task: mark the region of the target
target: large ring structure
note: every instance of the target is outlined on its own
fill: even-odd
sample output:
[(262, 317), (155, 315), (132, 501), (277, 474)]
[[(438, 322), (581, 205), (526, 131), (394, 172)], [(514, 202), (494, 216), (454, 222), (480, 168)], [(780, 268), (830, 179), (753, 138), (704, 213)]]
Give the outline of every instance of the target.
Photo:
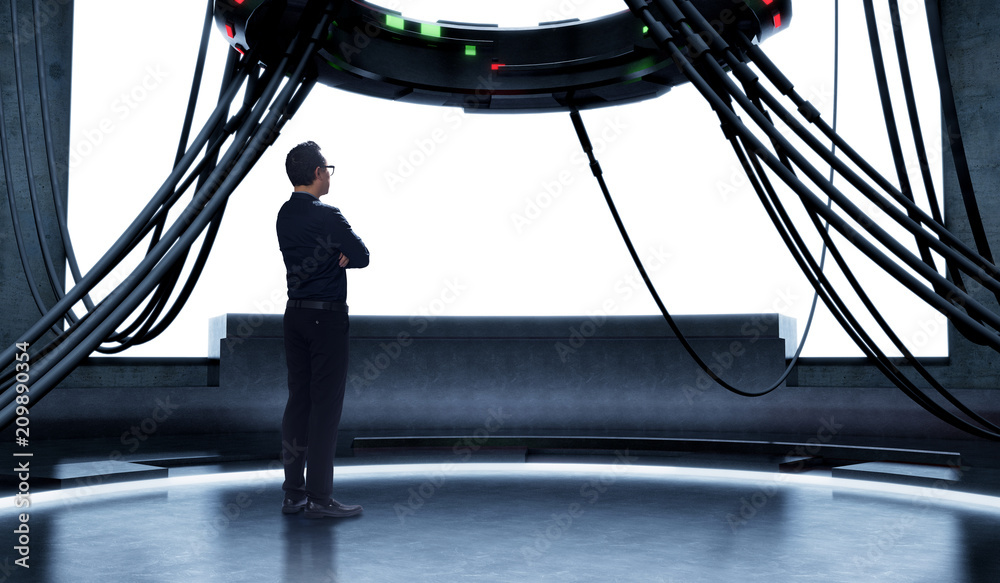
[[(586, 21), (572, 20), (542, 23), (536, 27), (502, 28), (495, 25), (445, 21), (429, 22), (410, 19), (397, 12), (358, 0), (346, 0), (338, 3), (316, 59), (315, 73), (320, 83), (352, 92), (397, 101), (442, 106), (455, 106), (478, 112), (504, 112), (561, 111), (622, 104), (656, 97), (688, 81), (667, 53), (658, 48), (645, 26), (628, 10)], [(284, 43), (273, 41), (289, 37), (303, 20), (306, 0), (217, 0), (215, 21), (232, 46), (242, 52), (254, 50), (259, 60), (266, 64), (279, 58)], [(787, 26), (791, 18), (791, 0), (698, 0), (694, 4), (722, 35), (741, 33), (761, 41)]]

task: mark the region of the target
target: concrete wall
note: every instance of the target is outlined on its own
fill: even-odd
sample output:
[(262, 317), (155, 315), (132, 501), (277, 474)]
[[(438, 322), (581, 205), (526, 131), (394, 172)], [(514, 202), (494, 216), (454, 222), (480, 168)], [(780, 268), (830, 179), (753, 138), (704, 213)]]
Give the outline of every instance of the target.
[[(968, 436), (930, 415), (895, 388), (786, 386), (758, 399), (737, 396), (707, 380), (658, 317), (629, 317), (596, 321), (585, 318), (424, 318), (353, 316), (348, 390), (341, 429), (346, 445), (351, 437), (435, 435), (515, 435), (650, 436), (769, 441), (802, 441), (913, 446), (923, 439), (968, 440)], [(224, 434), (278, 432), (286, 394), (280, 315), (233, 314), (214, 319), (212, 327), (219, 359), (91, 359), (33, 408), (32, 428), (47, 438), (90, 437), (118, 440), (124, 448), (147, 436), (186, 435), (203, 439)], [(796, 336), (789, 320), (772, 315), (682, 317), (681, 326), (690, 333), (697, 351), (725, 378), (743, 390), (759, 390), (780, 376)], [(958, 395), (980, 413), (996, 417), (1000, 412), (992, 390), (958, 390)]]
[[(848, 386), (787, 386), (758, 398), (740, 397), (715, 384), (697, 367), (659, 316), (616, 317), (597, 322), (584, 317), (512, 318), (422, 318), (352, 316), (351, 361), (342, 431), (348, 436), (469, 434), (486, 429), (502, 434), (557, 435), (661, 435), (767, 440), (824, 438), (851, 443), (895, 443), (915, 439), (967, 439), (967, 435), (932, 416), (894, 387)], [(255, 314), (232, 314), (213, 320), (211, 339), (218, 348), (220, 388), (236, 409), (234, 413), (220, 412), (218, 424), (254, 417), (256, 427), (277, 428), (275, 412), (283, 408), (285, 383), (280, 317)], [(793, 321), (773, 313), (723, 316), (685, 316), (678, 320), (699, 354), (727, 381), (745, 391), (760, 391), (780, 376), (797, 338)], [(957, 394), (982, 414), (997, 416), (1000, 410), (993, 391), (962, 390)], [(498, 412), (503, 412), (501, 426), (490, 420)]]
[[(776, 411), (754, 417), (746, 415), (745, 400), (716, 387), (683, 351), (659, 317), (575, 318), (423, 318), (354, 315), (351, 320), (351, 361), (342, 431), (347, 436), (371, 435), (472, 434), (496, 414), (504, 432), (540, 435), (575, 433), (582, 435), (745, 431), (766, 432), (777, 429), (774, 415), (783, 418), (782, 428), (795, 423), (785, 403)], [(32, 429), (47, 438), (120, 436), (131, 444), (138, 435), (203, 435), (279, 431), (287, 390), (280, 315), (234, 314), (213, 319), (212, 331), (219, 360), (91, 358), (33, 408)], [(795, 337), (794, 321), (772, 314), (731, 316), (690, 316), (679, 318), (695, 347), (721, 376), (743, 389), (756, 390), (779, 378)], [(815, 419), (804, 420), (807, 433), (815, 432)]]
[[(554, 337), (507, 337), (508, 350), (495, 350), (496, 338), (467, 338), (445, 350), (446, 338), (417, 338), (421, 324), (403, 320), (377, 333), (356, 339), (345, 422), (356, 431), (411, 430), (451, 427), (486, 416), (491, 402), (482, 395), (533, 386), (540, 394), (514, 393), (510, 403), (520, 407), (526, 426), (565, 429), (573, 425), (612, 430), (623, 427), (698, 432), (796, 433), (807, 436), (823, 426), (823, 419), (845, 420), (844, 436), (962, 436), (913, 404), (870, 365), (857, 361), (803, 361), (786, 388), (760, 400), (736, 397), (715, 386), (684, 394), (682, 378), (695, 370), (687, 357), (640, 356), (636, 349), (602, 352), (603, 366), (587, 357), (588, 351), (647, 340), (606, 338), (574, 346), (570, 325), (582, 326), (586, 320), (564, 321)], [(273, 389), (275, 378), (244, 378), (248, 387), (225, 392), (213, 381), (214, 368), (228, 366), (222, 362), (159, 367), (130, 364), (84, 366), (38, 406), (36, 422), (50, 435), (113, 434), (162, 415), (158, 403), (179, 404), (164, 427), (174, 432), (273, 430), (283, 393)], [(986, 0), (942, 0), (947, 49), (966, 145), (982, 213), (995, 250), (1000, 254), (1000, 204), (997, 166), (1000, 159), (1000, 101), (1000, 45), (994, 36), (1000, 17), (1000, 4)], [(933, 372), (983, 414), (1000, 410), (1000, 360), (994, 351), (975, 346), (950, 331), (950, 358), (932, 361)], [(72, 46), (72, 2), (47, 2), (43, 29), (56, 145), (67, 153)], [(0, 88), (11, 162), (19, 216), (29, 238), (36, 236), (27, 203), (27, 185), (14, 80), (9, 10), (0, 9)], [(28, 292), (9, 227), (2, 226), (0, 238), (0, 341), (7, 345), (39, 315)], [(45, 201), (51, 196), (45, 171), (33, 47), (30, 32), (22, 36), (30, 140), (39, 195)], [(949, 227), (971, 243), (954, 169), (946, 162), (944, 195)], [(579, 387), (608, 387), (620, 370), (636, 375), (627, 365), (631, 361), (648, 368), (641, 401), (610, 391)], [(526, 376), (512, 365), (521, 361), (561, 371), (563, 376)], [(0, 222), (10, 224), (5, 182), (0, 182)], [(46, 211), (46, 228), (53, 251), (59, 248), (52, 211)], [(20, 23), (30, 23), (31, 2), (19, 2)], [(414, 390), (403, 390), (413, 369), (424, 375)], [(400, 332), (410, 333), (412, 343), (395, 356)], [(572, 366), (561, 360), (554, 347), (558, 340), (576, 352), (563, 352)], [(660, 399), (670, 388), (682, 390), (674, 401)], [(31, 259), (34, 273), (44, 273), (37, 252)], [(446, 396), (434, 385), (444, 383), (457, 392)], [(268, 369), (281, 371), (280, 353)], [(355, 318), (355, 333), (362, 333), (366, 324)], [(652, 377), (652, 366), (662, 367), (661, 378)], [(366, 410), (355, 406), (367, 399), (374, 407)], [(712, 346), (698, 346), (711, 360)], [(441, 359), (453, 359), (454, 367), (443, 367)], [(431, 376), (434, 370), (451, 371), (445, 376)], [(988, 306), (996, 301), (980, 293)], [(218, 372), (228, 380), (233, 371)], [(254, 327), (249, 315), (242, 324)], [(59, 176), (65, 189), (65, 168)]]
[[(24, 105), (29, 137), (29, 148), (33, 173), (29, 177), (25, 160), (15, 76), (11, 16), (7, 2), (0, 11), (0, 93), (3, 103), (4, 127), (0, 129), (6, 137), (12, 171), (10, 181), (16, 200), (16, 211), (29, 247), (30, 265), (47, 306), (52, 306), (54, 299), (38, 247), (38, 238), (29, 204), (29, 181), (33, 182), (43, 210), (43, 229), (62, 280), (64, 272), (64, 256), (53, 204), (52, 188), (49, 181), (42, 126), (31, 1), (18, 2), (19, 47), (22, 63), (22, 78), (26, 96)], [(59, 154), (56, 159), (62, 166), (59, 172), (60, 196), (65, 206), (69, 144), (69, 128), (73, 31), (73, 2), (45, 2), (40, 24), (46, 63), (43, 68), (46, 78), (54, 146)], [(6, 177), (0, 172), (0, 301), (0, 345), (5, 347), (19, 340), (18, 335), (37, 321), (40, 313), (30, 293), (14, 239)]]
[[(988, 0), (942, 0), (942, 15), (946, 49), (959, 118), (959, 122), (979, 207), (994, 255), (1000, 260), (1000, 142), (996, 139), (1000, 132), (1000, 44), (996, 35), (1000, 21), (1000, 3)], [(1000, 354), (991, 349), (975, 345), (950, 328), (949, 347), (955, 382), (968, 386), (1000, 388)], [(944, 127), (945, 163), (944, 167), (946, 224), (951, 231), (957, 234), (971, 247), (975, 248), (954, 166), (950, 164), (951, 148), (948, 139), (954, 128)], [(976, 298), (986, 306), (997, 309), (997, 299), (970, 281)]]
[[(612, 317), (595, 320), (585, 317), (503, 318), (496, 317), (426, 318), (355, 316), (351, 320), (351, 355), (343, 429), (359, 433), (470, 432), (480, 427), (493, 411), (505, 411), (505, 430), (538, 433), (576, 431), (581, 433), (705, 430), (712, 415), (693, 406), (707, 393), (721, 391), (689, 358), (660, 317)], [(786, 351), (795, 339), (794, 321), (772, 313), (728, 316), (686, 316), (679, 323), (698, 351), (725, 380), (751, 391), (774, 382), (784, 370)], [(263, 405), (273, 427), (287, 394), (280, 316), (233, 314), (219, 318), (213, 328), (220, 351), (220, 389), (233, 397), (233, 402)]]
[[(1000, 98), (1000, 45), (996, 33), (1000, 20), (1000, 3), (990, 0), (940, 0), (945, 46), (958, 111), (960, 128), (980, 210), (994, 254), (1000, 259), (1000, 142)], [(927, 359), (929, 369), (946, 388), (976, 391), (990, 391), (1000, 388), (1000, 354), (990, 348), (978, 346), (967, 340), (948, 324), (949, 358)], [(860, 361), (831, 362), (827, 360), (805, 361), (798, 369), (797, 382), (804, 386), (829, 387), (890, 387), (889, 381), (871, 364)], [(943, 194), (946, 226), (971, 247), (975, 247), (954, 165), (951, 161), (950, 137), (954, 128), (943, 127), (942, 152), (944, 185)], [(994, 310), (1000, 310), (996, 298), (966, 277), (965, 282), (976, 299)], [(981, 393), (988, 403), (1000, 403), (1000, 393), (989, 399), (989, 393)], [(919, 378), (910, 367), (903, 367), (913, 379)], [(921, 9), (911, 18), (924, 18)], [(939, 159), (932, 150), (931, 160)]]

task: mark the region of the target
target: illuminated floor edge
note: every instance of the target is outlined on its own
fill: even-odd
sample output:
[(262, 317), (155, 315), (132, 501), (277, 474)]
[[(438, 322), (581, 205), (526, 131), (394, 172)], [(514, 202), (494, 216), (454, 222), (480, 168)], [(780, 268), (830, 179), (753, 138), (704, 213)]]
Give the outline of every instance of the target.
[[(666, 583), (736, 580), (752, 582), (942, 581), (961, 583), (1000, 580), (1000, 498), (938, 488), (786, 473), (642, 464), (624, 457), (613, 463), (536, 462), (359, 464), (338, 467), (334, 486), (339, 500), (366, 506), (362, 517), (315, 520), (280, 513), (281, 470), (266, 469), (186, 475), (32, 494), (30, 513), (31, 581), (308, 581), (361, 583), (395, 581), (636, 581)], [(20, 510), (11, 497), (0, 499), (0, 517), (13, 528)], [(17, 556), (9, 544), (5, 563), (10, 566)]]
[[(431, 463), (353, 465), (336, 468), (337, 484), (345, 480), (370, 478), (385, 475), (394, 476), (436, 474), (454, 477), (477, 477), (533, 475), (558, 475), (567, 473), (610, 472), (616, 476), (670, 479), (695, 479), (730, 484), (734, 482), (773, 483), (776, 487), (802, 485), (827, 487), (838, 491), (920, 498), (938, 504), (950, 504), (1000, 512), (1000, 497), (956, 491), (941, 487), (930, 487), (823, 476), (757, 471), (628, 464), (572, 463), (453, 463)], [(175, 486), (232, 484), (264, 479), (282, 481), (282, 470), (256, 470), (149, 479), (87, 487), (48, 491), (31, 495), (32, 504), (91, 496), (168, 489)], [(0, 498), (0, 509), (17, 508), (15, 496)]]

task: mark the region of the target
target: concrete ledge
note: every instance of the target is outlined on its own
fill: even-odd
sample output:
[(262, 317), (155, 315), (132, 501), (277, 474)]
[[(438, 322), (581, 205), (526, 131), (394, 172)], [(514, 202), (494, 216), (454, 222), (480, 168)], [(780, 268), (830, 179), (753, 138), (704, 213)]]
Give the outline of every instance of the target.
[[(348, 393), (341, 429), (351, 432), (405, 432), (435, 430), (473, 432), (479, 429), (529, 432), (576, 431), (586, 433), (687, 430), (682, 421), (705, 392), (717, 388), (687, 354), (660, 317), (439, 318), (372, 316), (351, 316), (351, 363), (348, 373)], [(722, 376), (737, 386), (758, 390), (773, 383), (782, 374), (789, 345), (794, 345), (794, 321), (776, 314), (680, 317), (679, 323), (700, 355)], [(220, 389), (235, 403), (253, 403), (271, 416), (271, 427), (277, 426), (287, 393), (280, 316), (231, 314), (212, 320), (213, 342), (220, 356)], [(705, 418), (707, 411), (695, 411), (693, 416)]]
[(962, 476), (960, 467), (945, 467), (921, 464), (884, 462), (867, 462), (836, 467), (832, 469), (832, 477), (913, 485), (927, 487), (942, 486), (949, 487), (960, 481)]
[(61, 388), (100, 387), (140, 387), (144, 386), (160, 388), (171, 387), (218, 386), (218, 360), (205, 358), (99, 357), (91, 357), (86, 359), (58, 385)]
[[(164, 478), (168, 477), (168, 469), (149, 465), (110, 460), (89, 462), (65, 463), (48, 466), (30, 467), (30, 483), (32, 492), (73, 488), (86, 487), (148, 479)], [(0, 484), (17, 484), (18, 474), (6, 471), (0, 474)]]
[[(787, 386), (760, 398), (739, 397), (719, 387), (699, 370), (659, 318), (424, 318), (353, 316), (349, 380), (341, 438), (346, 447), (354, 437), (463, 436), (604, 436), (687, 437), (824, 444), (841, 443), (912, 446), (928, 440), (950, 440), (967, 444), (974, 438), (934, 417), (893, 387)], [(222, 435), (279, 431), (286, 391), (280, 316), (233, 314), (212, 320), (219, 359), (93, 359), (32, 408), (32, 436), (47, 439), (97, 437), (110, 438), (121, 455), (142, 451), (162, 435), (204, 437), (210, 443)], [(772, 383), (785, 368), (789, 327), (773, 314), (680, 318), (698, 352), (728, 380), (743, 389), (758, 390)], [(1000, 419), (1000, 390), (958, 389), (953, 393), (986, 418)]]

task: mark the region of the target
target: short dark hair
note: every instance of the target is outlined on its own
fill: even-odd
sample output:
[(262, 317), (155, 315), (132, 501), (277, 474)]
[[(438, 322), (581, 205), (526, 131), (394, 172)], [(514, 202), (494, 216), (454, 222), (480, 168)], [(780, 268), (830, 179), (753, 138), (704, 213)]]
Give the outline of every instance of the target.
[(313, 140), (299, 144), (290, 150), (286, 157), (286, 173), (293, 186), (306, 185), (312, 184), (315, 179), (315, 168), (326, 165), (325, 159), (320, 152), (320, 148)]

